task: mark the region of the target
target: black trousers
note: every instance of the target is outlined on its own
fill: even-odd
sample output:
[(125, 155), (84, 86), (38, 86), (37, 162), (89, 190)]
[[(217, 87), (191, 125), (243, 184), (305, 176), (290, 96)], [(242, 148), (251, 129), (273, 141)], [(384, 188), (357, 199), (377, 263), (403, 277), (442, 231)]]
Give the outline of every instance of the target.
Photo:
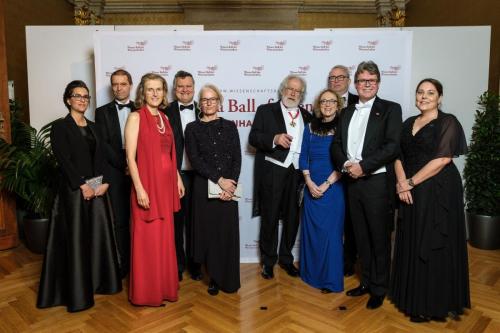
[(111, 170), (109, 182), (110, 184), (109, 191), (109, 195), (113, 209), (114, 225), (114, 230), (120, 261), (120, 274), (123, 279), (129, 272), (130, 266), (130, 202), (131, 180), (129, 176), (118, 170), (110, 168)]
[(357, 248), (352, 221), (349, 210), (349, 203), (346, 197), (346, 206), (344, 222), (344, 241), (343, 245), (344, 253), (344, 266), (354, 266), (357, 260), (358, 255)]
[[(264, 172), (259, 194), (260, 202), (261, 223), (260, 227), (259, 244), (262, 264), (269, 266), (273, 266), (277, 261), (284, 264), (291, 264), (294, 260), (292, 251), (296, 238), (299, 225), (299, 211), (297, 191), (300, 183), (304, 180), (300, 171), (296, 170), (293, 165), (287, 168), (281, 167), (265, 160), (264, 165)], [(282, 231), (279, 249), (279, 259), (277, 252), (279, 221), (282, 218)]]
[(389, 191), (394, 189), (387, 188), (387, 178), (385, 173), (374, 175), (347, 181), (347, 192), (351, 217), (358, 251), (361, 261), (362, 274), (361, 283), (369, 287), (371, 294), (381, 296), (386, 294), (389, 280), (390, 260), (390, 228), (392, 221), (392, 215), (389, 197)]
[(192, 248), (192, 237), (191, 218), (190, 214), (191, 210), (192, 190), (194, 171), (180, 171), (185, 189), (185, 194), (183, 198), (181, 198), (181, 208), (178, 212), (174, 213), (174, 222), (175, 242), (177, 262), (179, 272), (182, 272), (186, 269), (192, 273), (200, 270), (200, 265), (193, 261)]

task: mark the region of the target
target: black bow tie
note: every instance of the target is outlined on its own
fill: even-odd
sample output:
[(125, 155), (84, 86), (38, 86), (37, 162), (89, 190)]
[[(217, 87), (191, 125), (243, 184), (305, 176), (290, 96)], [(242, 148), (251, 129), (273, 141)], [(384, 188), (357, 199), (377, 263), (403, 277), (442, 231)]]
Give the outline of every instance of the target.
[(129, 103), (125, 104), (121, 104), (115, 101), (115, 105), (117, 106), (119, 110), (124, 109), (122, 108), (127, 107), (131, 110), (134, 110), (135, 106), (133, 102), (131, 100)]
[(193, 110), (194, 106), (193, 104), (187, 105), (188, 106), (184, 105), (181, 104), (179, 107), (180, 111), (184, 111), (182, 110), (187, 109)]

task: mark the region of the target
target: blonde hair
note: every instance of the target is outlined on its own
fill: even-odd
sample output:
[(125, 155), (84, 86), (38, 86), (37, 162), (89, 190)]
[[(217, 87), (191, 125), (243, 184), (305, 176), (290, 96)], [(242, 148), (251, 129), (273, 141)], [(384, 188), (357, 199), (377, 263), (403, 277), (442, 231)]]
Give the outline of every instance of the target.
[(334, 94), (337, 100), (337, 108), (336, 115), (339, 115), (343, 107), (343, 99), (336, 92), (331, 89), (328, 88), (321, 91), (316, 98), (313, 107), (313, 111), (316, 118), (321, 119), (322, 117), (321, 111), (320, 108), (320, 101), (322, 96), (327, 92)]
[(166, 80), (160, 75), (153, 73), (148, 73), (143, 75), (139, 84), (137, 88), (136, 94), (136, 98), (134, 103), (137, 108), (142, 108), (145, 104), (145, 84), (147, 81), (156, 80), (162, 82), (162, 86), (163, 88), (164, 94), (162, 102), (158, 108), (164, 109), (169, 106), (168, 99), (168, 86)]
[(223, 98), (222, 94), (218, 88), (213, 84), (212, 84), (209, 83), (202, 86), (199, 92), (198, 101), (198, 102), (201, 106), (201, 101), (203, 93), (206, 90), (211, 90), (216, 93), (217, 96), (220, 104), (222, 104), (223, 100)]

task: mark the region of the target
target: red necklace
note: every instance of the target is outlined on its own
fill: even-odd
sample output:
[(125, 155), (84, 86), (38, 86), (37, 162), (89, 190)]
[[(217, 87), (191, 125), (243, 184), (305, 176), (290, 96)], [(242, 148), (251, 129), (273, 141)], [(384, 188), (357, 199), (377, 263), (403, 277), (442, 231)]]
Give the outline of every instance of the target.
[(291, 119), (290, 126), (295, 127), (296, 125), (295, 119), (297, 119), (299, 115), (299, 110), (297, 110), (295, 115), (293, 116), (291, 111), (288, 111), (288, 113)]

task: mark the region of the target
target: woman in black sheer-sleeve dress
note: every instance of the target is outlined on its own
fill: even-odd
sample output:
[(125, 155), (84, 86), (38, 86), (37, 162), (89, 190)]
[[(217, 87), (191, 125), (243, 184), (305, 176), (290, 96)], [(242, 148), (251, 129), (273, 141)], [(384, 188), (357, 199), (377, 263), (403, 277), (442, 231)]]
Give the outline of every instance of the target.
[[(235, 292), (240, 288), (239, 227), (238, 202), (232, 199), (240, 173), (241, 163), (241, 150), (238, 132), (234, 122), (218, 117), (217, 113), (223, 100), (218, 88), (212, 85), (205, 85), (200, 91), (199, 103), (202, 111), (201, 119), (186, 125), (185, 138), (186, 151), (192, 166), (196, 173), (193, 183), (192, 211), (193, 227), (192, 244), (193, 254), (195, 262), (205, 264), (210, 280), (208, 291), (209, 295), (216, 295), (219, 290), (229, 293)], [(223, 190), (219, 198), (208, 199), (208, 180), (218, 184)]]
[(460, 174), (453, 162), (452, 158), (466, 153), (466, 142), (463, 130), (455, 116), (443, 112), (438, 109), (442, 96), (442, 85), (436, 79), (423, 79), (416, 88), (416, 105), (422, 114), (407, 119), (403, 125), (401, 137), (401, 157), (395, 163), (395, 169), (398, 180), (397, 190), (401, 204), (399, 209), (400, 219), (397, 228), (389, 297), (399, 310), (409, 316), (412, 322), (425, 322), (431, 320), (443, 320), (450, 314), (454, 317), (463, 313), (464, 308), (470, 308), (470, 300), (467, 252), (465, 233), (463, 190)]

